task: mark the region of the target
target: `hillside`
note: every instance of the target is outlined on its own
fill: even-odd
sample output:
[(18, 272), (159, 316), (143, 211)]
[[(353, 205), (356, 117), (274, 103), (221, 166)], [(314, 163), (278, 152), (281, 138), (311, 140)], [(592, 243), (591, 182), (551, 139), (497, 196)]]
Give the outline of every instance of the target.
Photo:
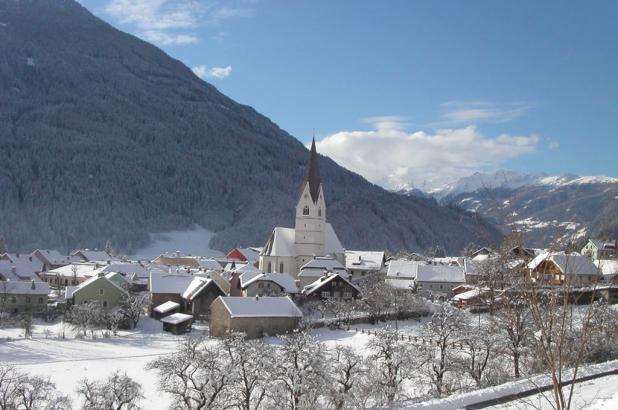
[[(148, 233), (183, 229), (197, 223), (216, 232), (210, 246), (222, 250), (231, 246), (263, 244), (274, 225), (291, 225), (295, 201), (308, 153), (304, 145), (250, 107), (235, 102), (193, 74), (189, 68), (148, 43), (120, 31), (101, 21), (73, 0), (0, 0), (0, 209), (0, 232), (12, 250), (29, 250), (36, 247), (56, 247), (66, 251), (78, 247), (100, 247), (109, 239), (116, 248), (129, 252), (147, 242)], [(495, 228), (453, 206), (439, 206), (435, 200), (397, 195), (379, 188), (322, 156), (319, 163), (326, 192), (327, 214), (346, 248), (406, 249), (420, 250), (437, 245), (455, 253), (470, 242), (491, 243), (500, 237)]]

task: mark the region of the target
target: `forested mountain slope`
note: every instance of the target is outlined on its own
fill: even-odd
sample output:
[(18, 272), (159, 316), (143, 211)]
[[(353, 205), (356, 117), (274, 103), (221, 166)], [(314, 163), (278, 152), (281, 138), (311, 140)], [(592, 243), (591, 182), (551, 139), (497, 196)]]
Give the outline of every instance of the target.
[[(12, 250), (28, 250), (35, 247), (73, 248), (102, 246), (108, 238), (116, 248), (129, 252), (145, 242), (149, 233), (184, 228), (197, 223), (217, 232), (211, 245), (219, 250), (238, 245), (263, 245), (274, 225), (293, 225), (293, 211), (307, 155), (304, 145), (248, 106), (237, 103), (194, 75), (189, 68), (148, 43), (117, 30), (94, 16), (73, 0), (0, 0), (0, 232)], [(437, 244), (454, 253), (470, 242), (491, 243), (499, 238), (499, 233), (491, 226), (454, 207), (440, 207), (434, 200), (396, 195), (378, 187), (321, 156), (320, 167), (326, 191), (327, 214), (346, 248), (407, 249), (420, 250)]]

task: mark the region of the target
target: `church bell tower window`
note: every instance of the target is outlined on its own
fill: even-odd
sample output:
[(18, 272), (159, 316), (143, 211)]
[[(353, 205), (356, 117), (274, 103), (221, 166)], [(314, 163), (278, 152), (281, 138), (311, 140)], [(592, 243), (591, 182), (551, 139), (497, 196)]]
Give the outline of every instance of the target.
[(322, 216), (322, 212), (321, 208), (322, 207), (318, 208), (318, 216), (322, 217), (320, 216)]
[(309, 207), (307, 206), (306, 205), (303, 209), (303, 215), (305, 216), (309, 215)]

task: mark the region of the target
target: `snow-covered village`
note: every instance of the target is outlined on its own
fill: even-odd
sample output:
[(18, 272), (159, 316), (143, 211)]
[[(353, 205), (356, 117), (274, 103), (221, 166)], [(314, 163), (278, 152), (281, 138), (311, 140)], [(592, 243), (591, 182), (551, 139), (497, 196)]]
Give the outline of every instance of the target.
[[(517, 4), (474, 1), (312, 2), (164, 0), (0, 0), (0, 410), (406, 409), (618, 409), (618, 179), (615, 110), (607, 107), (618, 91), (610, 86), (618, 69), (614, 2), (596, 4), (522, 1)], [(546, 118), (571, 118), (568, 129)], [(597, 107), (589, 119), (583, 100)], [(439, 26), (443, 33), (418, 41)], [(446, 69), (444, 57), (459, 56)], [(521, 60), (538, 62), (522, 70)]]

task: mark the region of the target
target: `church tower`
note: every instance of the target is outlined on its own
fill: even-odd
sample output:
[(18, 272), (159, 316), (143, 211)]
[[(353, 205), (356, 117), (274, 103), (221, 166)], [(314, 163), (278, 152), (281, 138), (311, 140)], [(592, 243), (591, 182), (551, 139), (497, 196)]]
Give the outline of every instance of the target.
[(325, 252), (325, 237), (326, 209), (323, 188), (321, 183), (318, 165), (318, 158), (315, 145), (315, 140), (313, 139), (308, 163), (305, 170), (305, 175), (296, 209), (295, 228), (295, 237), (296, 259), (298, 268), (316, 256), (324, 256)]

